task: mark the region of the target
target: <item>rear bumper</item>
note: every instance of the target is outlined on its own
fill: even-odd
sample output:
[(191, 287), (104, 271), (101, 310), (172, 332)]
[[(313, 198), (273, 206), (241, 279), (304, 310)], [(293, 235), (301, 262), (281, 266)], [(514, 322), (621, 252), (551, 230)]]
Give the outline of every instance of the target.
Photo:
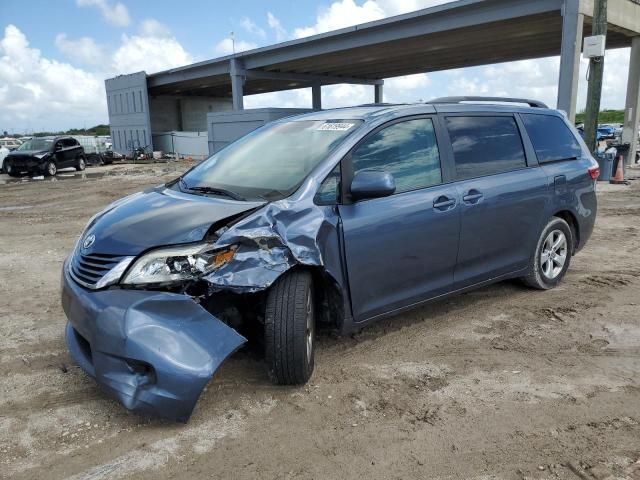
[(179, 421), (187, 421), (205, 385), (224, 360), (241, 346), (246, 340), (187, 296), (172, 293), (116, 289), (90, 292), (76, 284), (69, 276), (65, 261), (62, 277), (62, 305), (69, 321), (66, 328), (66, 341), (71, 355), (80, 367), (130, 410), (159, 416)]

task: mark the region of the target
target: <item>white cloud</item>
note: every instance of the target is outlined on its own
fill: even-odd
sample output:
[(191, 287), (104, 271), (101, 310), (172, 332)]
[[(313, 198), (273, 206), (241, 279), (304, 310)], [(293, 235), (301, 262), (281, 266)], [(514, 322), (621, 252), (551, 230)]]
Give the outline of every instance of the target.
[(40, 50), (30, 47), (25, 35), (14, 25), (8, 25), (0, 42), (0, 125), (0, 130), (29, 129), (54, 129), (85, 125), (89, 126), (105, 121), (107, 117), (103, 80), (96, 75), (70, 65), (42, 57)]
[(380, 19), (429, 7), (450, 2), (455, 0), (367, 0), (360, 4), (352, 0), (336, 0), (328, 7), (322, 8), (318, 14), (314, 25), (294, 29), (294, 37), (300, 38)]
[(141, 23), (140, 30), (141, 35), (148, 37), (155, 37), (164, 38), (171, 37), (171, 31), (167, 26), (160, 22), (155, 19), (149, 18), (151, 19), (146, 19)]
[(66, 34), (60, 33), (55, 38), (55, 45), (60, 51), (74, 63), (80, 63), (88, 65), (100, 65), (104, 60), (104, 49), (100, 46), (90, 37), (83, 37), (76, 39), (69, 39)]
[(236, 53), (240, 52), (253, 49), (258, 46), (254, 43), (241, 40), (237, 40), (233, 41), (231, 38), (227, 37), (222, 40), (215, 45), (214, 49), (215, 53), (222, 56), (227, 55), (234, 53), (234, 48)]
[(123, 33), (122, 44), (113, 55), (112, 69), (120, 74), (132, 73), (144, 70), (147, 74), (189, 64), (193, 62), (191, 55), (173, 38), (164, 38), (140, 36), (129, 36)]
[(393, 103), (408, 103), (428, 100), (434, 94), (428, 89), (432, 84), (430, 77), (426, 74), (415, 74), (413, 75), (398, 77), (385, 80), (384, 90), (384, 100)]
[[(601, 108), (623, 108), (624, 106), (629, 68), (630, 48), (607, 50), (604, 64), (603, 85), (601, 104)], [(581, 79), (583, 79), (583, 87), (579, 93), (579, 104), (583, 109), (586, 102), (586, 94), (587, 90), (585, 78), (588, 63), (585, 59), (582, 63)]]
[(247, 96), (243, 99), (245, 108), (263, 108), (267, 107), (290, 108), (310, 108), (311, 104), (311, 89), (307, 88), (303, 89), (298, 89), (280, 92), (274, 92)]
[[(155, 20), (150, 19), (140, 24), (140, 33), (132, 36), (122, 35), (120, 44), (110, 51), (89, 37), (71, 39), (65, 34), (57, 35), (55, 41), (57, 48), (72, 60), (69, 64), (45, 58), (39, 50), (30, 46), (25, 35), (14, 25), (7, 26), (0, 42), (0, 130), (57, 130), (106, 123), (108, 119), (103, 79), (118, 75), (144, 70), (149, 73), (194, 62), (193, 58), (171, 34), (168, 28)], [(91, 65), (85, 69), (74, 66), (76, 62)]]
[(385, 13), (386, 16), (391, 16), (401, 14), (426, 8), (447, 3), (455, 0), (376, 0), (376, 2)]
[(367, 0), (361, 5), (356, 4), (354, 0), (340, 0), (332, 3), (329, 7), (321, 9), (313, 26), (297, 28), (294, 31), (294, 37), (299, 38), (305, 37), (353, 25), (384, 18), (386, 14), (379, 4), (374, 0)]
[(77, 0), (77, 5), (81, 7), (91, 6), (98, 8), (103, 18), (108, 24), (119, 27), (125, 27), (131, 24), (131, 19), (127, 7), (123, 4), (119, 2), (112, 3), (108, 0)]
[(276, 36), (276, 41), (280, 42), (286, 39), (287, 35), (286, 30), (282, 26), (280, 20), (274, 15), (270, 11), (267, 14), (267, 21), (269, 26), (274, 32)]
[(263, 38), (266, 37), (266, 32), (254, 22), (254, 21), (247, 17), (243, 17), (240, 23), (241, 27), (249, 33)]

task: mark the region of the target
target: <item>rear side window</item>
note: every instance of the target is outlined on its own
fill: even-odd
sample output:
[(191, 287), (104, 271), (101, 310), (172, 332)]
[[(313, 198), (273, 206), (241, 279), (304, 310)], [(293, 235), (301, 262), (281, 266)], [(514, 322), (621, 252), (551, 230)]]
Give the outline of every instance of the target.
[(570, 130), (562, 119), (556, 116), (532, 114), (520, 114), (524, 124), (533, 145), (538, 161), (543, 163), (577, 158), (581, 156), (581, 148), (578, 142)]
[(507, 116), (475, 116), (470, 117), (458, 116), (445, 118), (452, 144), (456, 168), (457, 179), (465, 179), (494, 174), (515, 170), (526, 166), (525, 154), (519, 131), (514, 118)]
[(400, 193), (439, 184), (442, 180), (439, 153), (432, 119), (422, 118), (396, 123), (373, 134), (354, 150), (351, 156), (354, 174), (363, 170), (382, 170), (393, 174), (396, 186), (396, 193)]

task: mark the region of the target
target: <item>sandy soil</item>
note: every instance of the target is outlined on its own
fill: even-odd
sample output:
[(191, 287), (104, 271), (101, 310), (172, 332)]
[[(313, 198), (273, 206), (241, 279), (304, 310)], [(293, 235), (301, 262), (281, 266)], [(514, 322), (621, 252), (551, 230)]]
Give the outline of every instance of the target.
[(59, 302), (60, 266), (89, 217), (112, 200), (171, 178), (187, 167), (183, 164), (91, 168), (87, 174), (49, 180), (0, 183), (0, 477), (97, 479), (116, 478), (437, 478), (485, 479), (560, 478), (573, 479), (640, 478), (640, 248), (640, 181), (627, 186), (600, 185), (600, 209), (596, 230), (585, 250), (575, 257), (564, 283), (552, 292), (531, 291), (514, 282), (502, 283), (428, 306), (383, 322), (345, 339), (323, 336), (319, 341), (315, 373), (309, 385), (297, 388), (271, 386), (259, 359), (241, 350), (225, 364), (210, 383), (187, 426), (138, 417), (111, 400), (69, 358), (63, 340), (64, 315)]

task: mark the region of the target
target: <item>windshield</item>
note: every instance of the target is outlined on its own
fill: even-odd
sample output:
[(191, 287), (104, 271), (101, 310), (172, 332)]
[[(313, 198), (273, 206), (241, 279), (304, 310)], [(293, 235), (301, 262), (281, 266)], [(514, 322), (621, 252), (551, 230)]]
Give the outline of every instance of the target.
[(194, 189), (203, 193), (218, 194), (244, 199), (259, 199), (274, 200), (284, 198), (294, 192), (306, 177), (328, 154), (363, 122), (360, 120), (302, 120), (274, 124), (255, 131), (233, 143), (208, 159), (186, 174), (180, 183), (180, 188), (187, 190)]
[(50, 139), (38, 138), (34, 138), (29, 140), (28, 140), (21, 144), (17, 149), (19, 151), (38, 151), (49, 150), (54, 140)]

